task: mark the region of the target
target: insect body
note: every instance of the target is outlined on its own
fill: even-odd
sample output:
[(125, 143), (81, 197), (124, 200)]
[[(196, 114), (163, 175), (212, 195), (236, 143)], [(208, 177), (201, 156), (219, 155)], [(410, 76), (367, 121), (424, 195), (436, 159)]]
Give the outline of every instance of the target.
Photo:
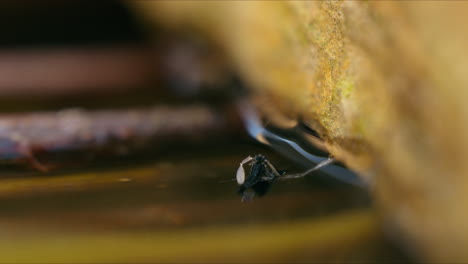
[[(280, 178), (281, 179), (291, 179), (300, 178), (308, 175), (317, 170), (329, 165), (335, 161), (335, 159), (331, 157), (317, 164), (307, 171), (301, 173), (284, 175), (286, 171), (279, 171), (267, 160), (265, 156), (259, 154), (253, 157), (249, 156), (243, 160), (241, 162), (236, 174), (236, 180), (239, 186), (238, 193), (242, 195), (242, 201), (248, 201), (253, 199), (255, 195), (262, 196), (267, 192), (276, 179)], [(244, 167), (245, 163), (251, 166), (250, 171), (246, 179)]]
[[(281, 171), (280, 173), (263, 155), (257, 155), (253, 157), (249, 156), (242, 161), (237, 171), (236, 178), (237, 182), (239, 185), (238, 193), (242, 195), (242, 201), (248, 201), (252, 199), (255, 195), (259, 196), (263, 196), (269, 189), (272, 183), (285, 172)], [(252, 165), (247, 178), (245, 176), (244, 165), (247, 164)]]

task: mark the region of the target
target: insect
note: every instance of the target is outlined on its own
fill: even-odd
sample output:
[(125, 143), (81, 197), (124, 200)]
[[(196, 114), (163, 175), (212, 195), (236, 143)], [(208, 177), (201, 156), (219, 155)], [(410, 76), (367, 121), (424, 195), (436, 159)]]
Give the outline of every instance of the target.
[[(236, 175), (236, 180), (239, 186), (238, 193), (242, 195), (242, 201), (250, 201), (256, 196), (254, 195), (261, 196), (265, 195), (273, 183), (278, 179), (292, 179), (304, 177), (317, 170), (334, 162), (336, 160), (331, 157), (319, 163), (310, 169), (302, 173), (285, 175), (286, 171), (278, 170), (268, 161), (264, 155), (258, 154), (253, 157), (249, 156), (240, 162)], [(251, 166), (250, 171), (247, 177), (244, 168), (246, 164)]]
[[(313, 147), (309, 147), (311, 141), (317, 142), (319, 139), (314, 134), (312, 130), (306, 130), (307, 126), (301, 126), (301, 123), (295, 122), (292, 127), (273, 127), (274, 129), (268, 128), (264, 126), (260, 116), (254, 108), (246, 101), (242, 100), (238, 102), (238, 107), (244, 122), (246, 128), (250, 135), (258, 141), (272, 147), (282, 153), (286, 155), (291, 159), (299, 162), (310, 168), (302, 173), (290, 174), (286, 174), (286, 171), (279, 171), (269, 162), (265, 156), (260, 154), (253, 156), (249, 156), (241, 161), (236, 174), (236, 180), (239, 186), (238, 192), (242, 197), (242, 201), (250, 201), (256, 196), (264, 196), (278, 178), (282, 180), (301, 178), (306, 176), (319, 169), (328, 174), (344, 182), (359, 186), (364, 186), (364, 183), (351, 171), (341, 167), (332, 165), (336, 160), (331, 156), (326, 157), (324, 153), (312, 154)], [(251, 167), (247, 177), (244, 169), (244, 165), (250, 165)]]
[[(248, 201), (253, 199), (255, 195), (262, 196), (266, 193), (277, 178), (282, 176), (286, 171), (279, 171), (267, 160), (265, 156), (260, 154), (253, 157), (249, 156), (243, 160), (241, 162), (236, 174), (236, 180), (239, 186), (238, 193), (242, 195), (242, 201)], [(251, 166), (250, 171), (246, 179), (244, 167), (245, 163)]]
[[(298, 164), (309, 169), (301, 173), (276, 176), (276, 178), (289, 179), (301, 178), (310, 174), (319, 169), (326, 174), (346, 183), (361, 187), (366, 187), (369, 183), (363, 180), (350, 170), (338, 165), (330, 165), (337, 160), (321, 151), (316, 151), (315, 145), (322, 144), (319, 139), (308, 126), (300, 124), (302, 122), (293, 122), (285, 126), (278, 126), (272, 125), (273, 122), (265, 122), (262, 117), (251, 104), (246, 101), (238, 101), (238, 108), (248, 132), (253, 138), (262, 143), (271, 147)], [(241, 162), (241, 166), (254, 160), (252, 157), (248, 157)], [(264, 166), (274, 168), (267, 160)], [(242, 176), (242, 171), (238, 171)]]

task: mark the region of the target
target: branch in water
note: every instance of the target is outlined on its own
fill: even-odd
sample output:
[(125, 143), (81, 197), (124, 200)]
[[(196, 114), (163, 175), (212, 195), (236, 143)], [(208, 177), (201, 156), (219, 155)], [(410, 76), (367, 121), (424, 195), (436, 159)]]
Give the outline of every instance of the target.
[(46, 170), (46, 167), (37, 161), (36, 157), (45, 154), (61, 153), (84, 150), (96, 151), (114, 149), (111, 153), (116, 154), (123, 151), (128, 151), (134, 147), (139, 148), (144, 147), (151, 143), (164, 143), (170, 140), (187, 140), (191, 141), (211, 137), (231, 131), (236, 126), (236, 122), (228, 116), (228, 111), (219, 111), (202, 106), (166, 107), (162, 106), (145, 109), (97, 111), (88, 111), (77, 109), (73, 109), (56, 112), (49, 112), (20, 114), (0, 115), (0, 161), (8, 163), (27, 162), (39, 170)]

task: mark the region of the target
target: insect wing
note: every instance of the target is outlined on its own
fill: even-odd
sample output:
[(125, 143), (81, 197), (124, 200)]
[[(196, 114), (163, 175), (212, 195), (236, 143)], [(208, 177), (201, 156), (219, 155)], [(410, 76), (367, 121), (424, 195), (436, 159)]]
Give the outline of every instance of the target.
[(237, 170), (236, 177), (237, 183), (240, 185), (244, 183), (245, 179), (245, 171), (242, 164), (241, 164)]
[(241, 162), (236, 174), (236, 179), (238, 184), (240, 185), (244, 183), (245, 181), (245, 171), (243, 167), (244, 164), (252, 160), (253, 159), (250, 155), (243, 160)]

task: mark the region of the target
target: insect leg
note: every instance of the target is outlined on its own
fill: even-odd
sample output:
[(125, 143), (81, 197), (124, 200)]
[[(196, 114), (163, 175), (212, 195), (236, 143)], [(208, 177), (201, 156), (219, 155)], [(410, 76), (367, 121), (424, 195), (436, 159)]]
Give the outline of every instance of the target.
[(283, 179), (300, 178), (305, 176), (311, 173), (312, 172), (317, 170), (332, 163), (336, 161), (333, 157), (329, 157), (328, 159), (321, 162), (312, 168), (302, 173), (297, 174), (293, 174), (282, 176)]
[(280, 177), (281, 175), (271, 163), (267, 160), (265, 160), (265, 162), (269, 168), (270, 168), (273, 173), (275, 177)]
[(253, 159), (253, 157), (249, 156), (247, 157), (243, 160), (242, 160), (240, 164), (241, 166), (245, 164), (246, 163), (247, 163)]

